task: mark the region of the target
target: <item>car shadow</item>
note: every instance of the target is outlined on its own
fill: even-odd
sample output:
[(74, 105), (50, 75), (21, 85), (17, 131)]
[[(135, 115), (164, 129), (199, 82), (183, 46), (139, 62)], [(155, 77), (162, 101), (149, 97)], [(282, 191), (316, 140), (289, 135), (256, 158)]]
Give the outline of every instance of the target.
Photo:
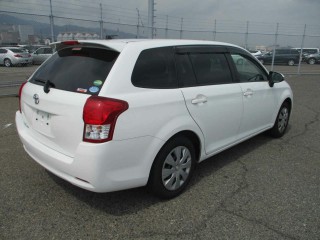
[[(160, 202), (169, 201), (160, 199), (148, 193), (145, 187), (107, 193), (95, 193), (77, 187), (47, 171), (48, 175), (67, 193), (94, 208), (111, 215), (120, 216), (134, 213)], [(263, 145), (273, 140), (274, 139), (263, 133), (218, 154), (199, 164), (187, 189), (187, 191), (191, 190), (195, 185), (200, 184), (201, 179), (211, 175), (230, 163), (238, 161), (238, 159), (253, 151)]]

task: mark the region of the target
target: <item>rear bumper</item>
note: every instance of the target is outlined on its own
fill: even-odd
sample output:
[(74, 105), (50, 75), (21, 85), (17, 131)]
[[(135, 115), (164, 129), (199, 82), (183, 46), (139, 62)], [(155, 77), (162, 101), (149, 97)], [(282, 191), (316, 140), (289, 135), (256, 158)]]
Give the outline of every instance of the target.
[(164, 143), (162, 140), (149, 136), (119, 141), (112, 141), (100, 144), (96, 144), (81, 142), (79, 145), (73, 158), (65, 155), (54, 150), (38, 141), (31, 136), (29, 127), (25, 124), (19, 111), (17, 111), (15, 119), (18, 133), (21, 140), (26, 151), (35, 161), (54, 174), (77, 186), (90, 191), (97, 192), (107, 192), (120, 190), (143, 186), (147, 183), (153, 160), (161, 147)]

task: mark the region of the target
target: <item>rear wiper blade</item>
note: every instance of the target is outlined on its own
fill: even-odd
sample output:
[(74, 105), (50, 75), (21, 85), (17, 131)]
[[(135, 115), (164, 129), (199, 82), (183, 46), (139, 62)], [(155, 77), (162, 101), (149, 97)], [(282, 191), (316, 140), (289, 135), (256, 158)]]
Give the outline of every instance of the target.
[(39, 78), (35, 78), (34, 80), (35, 82), (39, 82), (44, 84), (44, 91), (45, 93), (49, 93), (50, 89), (50, 87), (55, 87), (55, 84), (53, 83), (48, 79), (47, 80)]

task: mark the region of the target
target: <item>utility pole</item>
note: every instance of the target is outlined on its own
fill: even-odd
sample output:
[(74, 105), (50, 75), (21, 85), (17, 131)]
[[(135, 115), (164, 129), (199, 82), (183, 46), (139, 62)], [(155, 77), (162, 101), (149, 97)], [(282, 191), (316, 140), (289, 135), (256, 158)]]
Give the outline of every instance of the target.
[(153, 38), (154, 34), (154, 0), (148, 0), (148, 27), (149, 31), (147, 32), (149, 32), (148, 36), (151, 40)]
[(50, 20), (51, 34), (51, 41), (54, 42), (55, 42), (54, 35), (54, 21), (52, 7), (52, 1), (50, 0), (50, 17), (49, 15)]

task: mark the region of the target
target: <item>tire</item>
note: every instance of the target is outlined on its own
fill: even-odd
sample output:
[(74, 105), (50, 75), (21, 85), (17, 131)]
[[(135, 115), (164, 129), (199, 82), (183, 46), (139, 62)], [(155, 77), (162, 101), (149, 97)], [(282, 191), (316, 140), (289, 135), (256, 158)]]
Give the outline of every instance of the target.
[(311, 64), (312, 65), (316, 63), (316, 60), (314, 58), (310, 58), (309, 60), (308, 58), (308, 64)]
[(4, 66), (9, 67), (13, 66), (12, 65), (12, 63), (10, 59), (4, 59)]
[(279, 138), (283, 136), (285, 133), (289, 122), (290, 114), (290, 107), (288, 103), (286, 102), (284, 102), (280, 108), (276, 119), (273, 127), (270, 131), (271, 136), (275, 138)]
[(295, 61), (291, 59), (292, 60), (289, 60), (287, 64), (290, 66), (294, 66), (295, 62)]
[(190, 180), (194, 170), (196, 161), (195, 151), (195, 147), (189, 139), (182, 136), (179, 136), (168, 141), (162, 148), (157, 155), (153, 164), (150, 174), (149, 180), (147, 186), (148, 190), (155, 195), (161, 198), (165, 199), (169, 199), (177, 196), (182, 193), (188, 184)]

